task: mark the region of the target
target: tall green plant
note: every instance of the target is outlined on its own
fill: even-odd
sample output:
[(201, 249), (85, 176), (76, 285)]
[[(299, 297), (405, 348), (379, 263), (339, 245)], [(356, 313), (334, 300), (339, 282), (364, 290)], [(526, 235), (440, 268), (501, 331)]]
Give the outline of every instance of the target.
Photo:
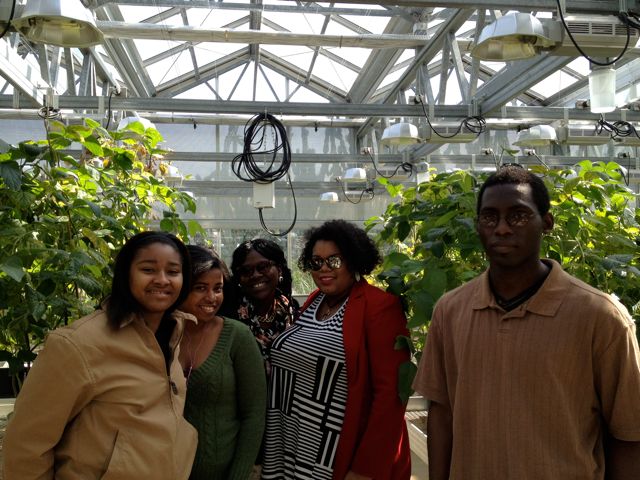
[[(115, 253), (130, 235), (152, 226), (176, 233), (184, 238), (203, 231), (196, 222), (182, 222), (180, 212), (195, 212), (195, 202), (190, 196), (167, 185), (154, 175), (164, 166), (163, 151), (157, 147), (162, 138), (155, 129), (145, 129), (139, 122), (131, 124), (124, 132), (109, 132), (88, 118), (83, 125), (66, 125), (56, 121), (47, 123), (48, 138), (40, 142), (26, 141), (0, 154), (0, 360), (8, 361), (12, 372), (16, 374), (35, 357), (34, 349), (41, 343), (48, 331), (86, 314), (104, 297), (109, 287), (111, 274), (110, 267)], [(79, 160), (64, 151), (73, 144), (81, 144), (83, 152)]]
[[(464, 171), (434, 174), (430, 180), (415, 187), (406, 188), (381, 181), (396, 201), (390, 204), (383, 215), (369, 219), (365, 228), (378, 230), (377, 240), (385, 256), (378, 278), (394, 293), (403, 297), (406, 307), (411, 338), (398, 340), (407, 344), (417, 358), (422, 348), (435, 303), (443, 293), (460, 285), (481, 273), (487, 265), (475, 228), (477, 189), (486, 176)], [(626, 186), (619, 164), (584, 161), (572, 168), (558, 169), (531, 167), (543, 176), (550, 192), (556, 224), (551, 234), (544, 238), (541, 255), (560, 261), (565, 270), (597, 288), (616, 295), (630, 310), (637, 323), (640, 318), (639, 222), (640, 214), (633, 191)], [(402, 388), (409, 389), (415, 368), (406, 366), (402, 380)]]

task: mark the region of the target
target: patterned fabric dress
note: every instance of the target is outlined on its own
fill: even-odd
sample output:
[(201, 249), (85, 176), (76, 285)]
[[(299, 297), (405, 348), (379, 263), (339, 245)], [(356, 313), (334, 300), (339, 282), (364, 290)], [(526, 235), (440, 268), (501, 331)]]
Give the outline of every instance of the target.
[[(251, 302), (244, 296), (237, 309), (237, 318), (249, 327), (257, 341), (261, 351), (265, 363), (265, 367), (268, 375), (270, 370), (269, 361), (269, 350), (274, 339), (296, 320), (298, 304), (277, 290), (273, 307), (266, 316), (257, 315)], [(267, 326), (262, 326), (264, 322)]]
[(324, 321), (316, 321), (316, 313), (324, 295), (319, 295), (294, 324), (274, 341), (271, 350), (272, 371), (269, 383), (265, 445), (262, 479), (331, 480), (335, 455), (342, 428), (347, 397), (347, 380), (342, 328), (346, 301), (333, 316)]

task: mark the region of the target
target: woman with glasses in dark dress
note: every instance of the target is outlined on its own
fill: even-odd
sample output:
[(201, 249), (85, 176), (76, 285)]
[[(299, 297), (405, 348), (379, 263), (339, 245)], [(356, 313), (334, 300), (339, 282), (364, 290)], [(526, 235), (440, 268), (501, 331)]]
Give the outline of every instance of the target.
[(235, 318), (248, 325), (257, 340), (265, 362), (265, 371), (269, 374), (269, 348), (275, 338), (295, 321), (298, 305), (292, 298), (292, 276), (283, 251), (276, 242), (265, 239), (254, 239), (240, 244), (233, 253), (231, 266), (232, 276), (230, 289), (224, 293), (230, 298), (223, 303), (222, 312), (231, 318)]
[(395, 348), (396, 337), (408, 334), (405, 317), (399, 298), (367, 283), (363, 276), (371, 273), (381, 259), (375, 244), (361, 228), (342, 220), (332, 220), (305, 233), (306, 242), (299, 261), (300, 267), (310, 272), (318, 289), (306, 300), (296, 323), (273, 341), (270, 352), (271, 370), (269, 385), (262, 479), (336, 480), (408, 480), (410, 476), (410, 452), (404, 416), (405, 407), (398, 394), (398, 368), (410, 358), (407, 350)]

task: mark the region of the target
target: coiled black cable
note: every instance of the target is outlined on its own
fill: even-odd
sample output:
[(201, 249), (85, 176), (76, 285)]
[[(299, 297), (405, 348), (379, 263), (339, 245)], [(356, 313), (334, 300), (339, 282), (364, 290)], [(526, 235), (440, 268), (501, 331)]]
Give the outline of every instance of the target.
[(601, 115), (596, 125), (595, 130), (598, 135), (603, 131), (606, 131), (610, 133), (612, 139), (618, 139), (635, 135), (636, 137), (640, 138), (640, 136), (634, 126), (630, 122), (619, 120), (612, 123), (606, 121), (602, 115)]
[(349, 198), (349, 195), (344, 187), (343, 183), (340, 179), (336, 179), (340, 186), (344, 196), (347, 201), (352, 204), (357, 204), (361, 203), (365, 194), (366, 194), (370, 197), (367, 199), (372, 200), (375, 196), (375, 192), (372, 186), (369, 185), (364, 188), (360, 193), (357, 201), (354, 201)]
[(367, 150), (368, 157), (369, 156), (374, 168), (376, 174), (385, 179), (390, 179), (394, 177), (401, 168), (404, 173), (407, 173), (410, 177), (413, 173), (414, 168), (412, 164), (408, 162), (403, 162), (398, 164), (391, 175), (385, 175), (379, 170), (377, 166), (374, 158), (372, 154)]
[(469, 131), (476, 134), (478, 137), (486, 128), (486, 121), (483, 117), (478, 115), (465, 117), (460, 123), (454, 133), (450, 135), (444, 135), (437, 132), (431, 123), (429, 116), (425, 108), (425, 104), (421, 101), (420, 103), (427, 122), (431, 130), (436, 135), (441, 138), (452, 138), (458, 135), (464, 126)]
[[(294, 217), (291, 226), (283, 232), (274, 232), (267, 227), (263, 217), (262, 207), (258, 208), (259, 218), (262, 228), (268, 233), (275, 236), (286, 236), (294, 227), (297, 220), (297, 205), (294, 188), (289, 175), (289, 170), (291, 163), (291, 151), (285, 126), (272, 115), (265, 112), (256, 115), (249, 120), (245, 126), (243, 151), (232, 160), (232, 170), (237, 177), (244, 181), (265, 184), (271, 183), (282, 178), (286, 175), (291, 190), (294, 208)], [(253, 155), (268, 156), (266, 169), (260, 166)], [(272, 137), (272, 148), (264, 148), (269, 145), (267, 137), (270, 133)], [(281, 159), (277, 158), (281, 153)]]
[[(270, 183), (280, 179), (286, 175), (290, 167), (291, 161), (291, 153), (286, 130), (283, 124), (272, 115), (267, 113), (260, 113), (251, 118), (245, 126), (243, 151), (232, 160), (232, 169), (235, 175), (240, 179), (247, 182)], [(268, 158), (258, 161), (267, 163), (267, 168), (263, 169), (253, 156), (260, 155)], [(265, 149), (268, 134), (272, 135), (273, 147)], [(281, 152), (281, 160), (277, 158)]]
[[(612, 139), (616, 140), (635, 135), (636, 137), (640, 138), (640, 135), (634, 126), (630, 122), (619, 120), (612, 123), (605, 121), (603, 116), (601, 115), (596, 125), (595, 130), (597, 134), (601, 133), (603, 131), (609, 132)], [(629, 186), (630, 181), (631, 162), (629, 157), (627, 169), (627, 175), (621, 168), (621, 174), (626, 185)]]

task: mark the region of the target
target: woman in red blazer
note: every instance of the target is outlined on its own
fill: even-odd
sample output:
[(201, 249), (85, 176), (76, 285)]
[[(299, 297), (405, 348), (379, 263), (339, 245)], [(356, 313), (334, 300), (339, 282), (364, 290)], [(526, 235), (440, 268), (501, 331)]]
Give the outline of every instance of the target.
[(408, 480), (410, 476), (410, 453), (404, 415), (405, 407), (398, 394), (398, 367), (409, 358), (408, 351), (394, 349), (396, 336), (408, 334), (400, 299), (367, 283), (362, 277), (370, 273), (381, 260), (378, 250), (364, 230), (342, 220), (332, 220), (305, 233), (306, 243), (298, 264), (310, 272), (318, 288), (305, 302), (298, 321), (276, 339), (271, 350), (273, 368), (270, 380), (262, 479)]

